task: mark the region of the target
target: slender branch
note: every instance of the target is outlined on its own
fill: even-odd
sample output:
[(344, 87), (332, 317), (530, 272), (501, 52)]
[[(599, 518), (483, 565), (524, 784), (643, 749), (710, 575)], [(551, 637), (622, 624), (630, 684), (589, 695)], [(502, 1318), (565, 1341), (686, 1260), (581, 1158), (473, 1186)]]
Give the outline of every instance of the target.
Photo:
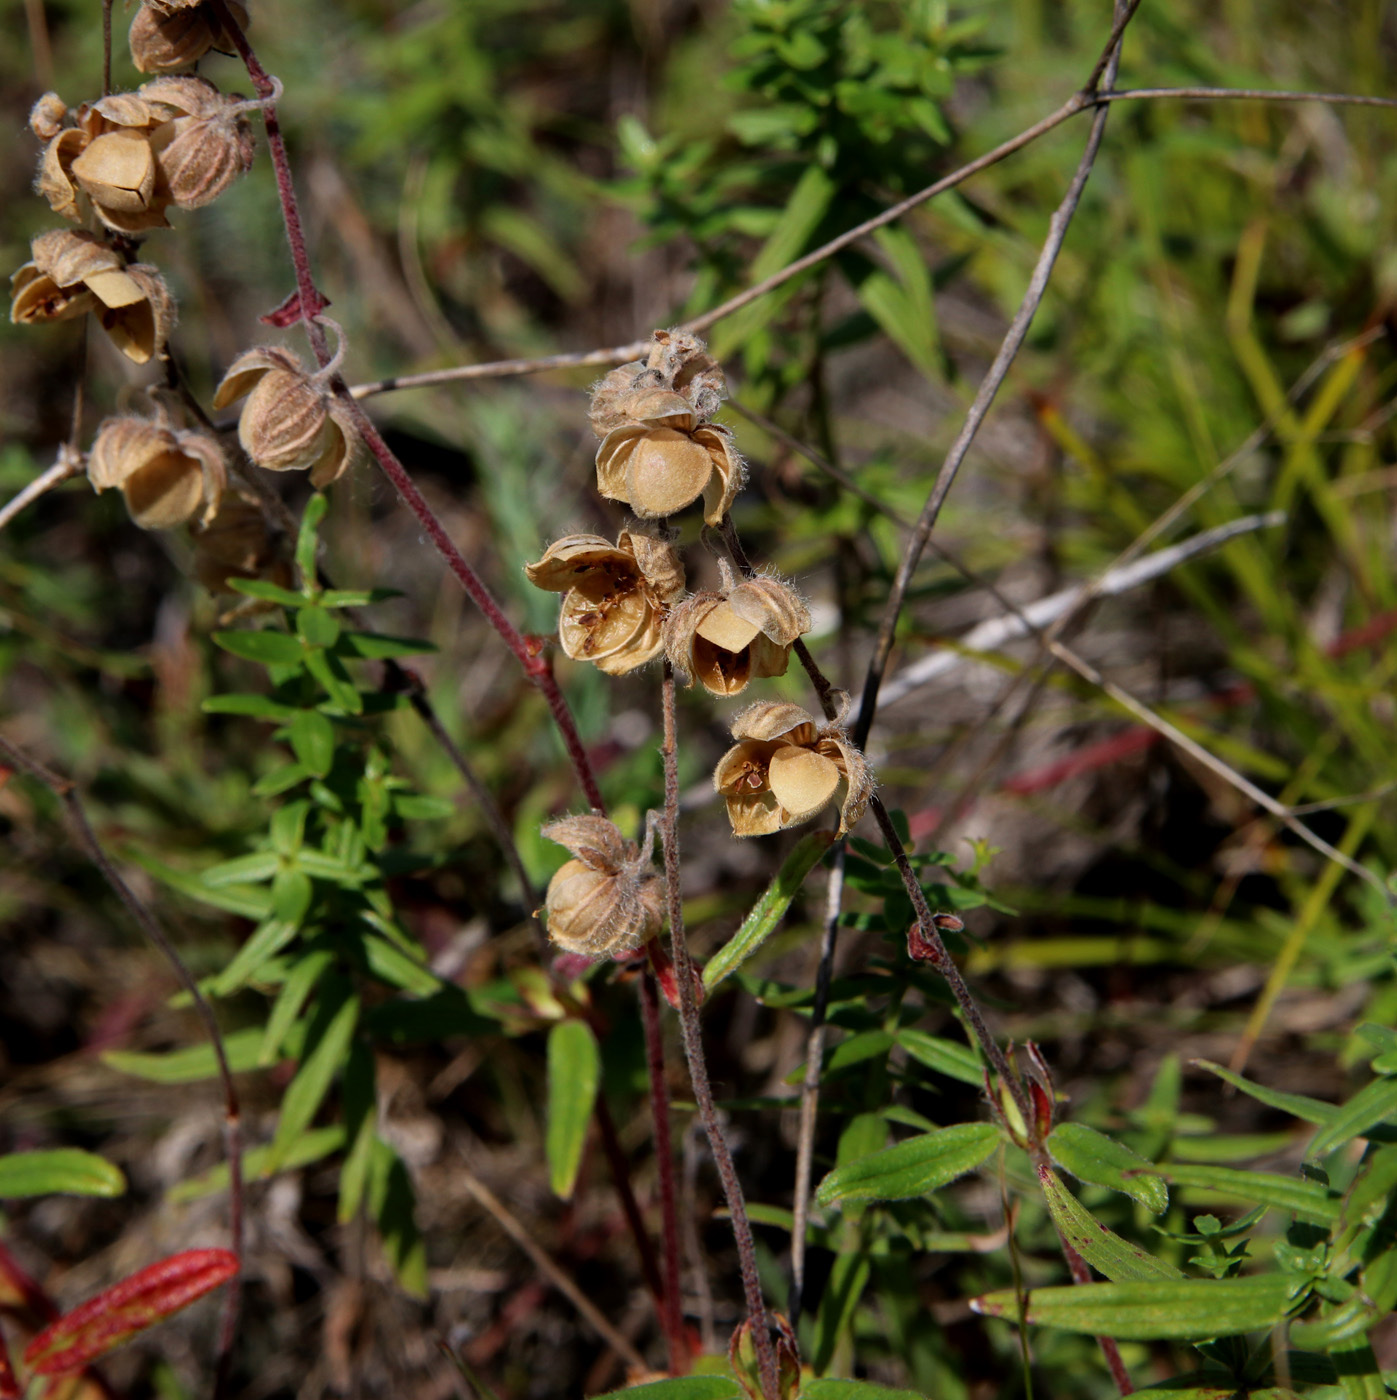
[(6, 526), (30, 504), (67, 480), (82, 474), (83, 468), (82, 454), (75, 454), (66, 443), (60, 447), (56, 461), (39, 476), (33, 480), (0, 508), (0, 530)]
[(397, 390), (428, 387), (449, 383), (525, 375), (566, 368), (601, 367), (641, 358), (649, 351), (653, 341), (638, 341), (626, 345), (590, 351), (566, 353), (529, 359), (510, 359), (389, 377), (352, 386), (350, 393), (357, 399)]
[[(876, 712), (879, 688), (895, 639), (897, 622), (914, 572), (960, 468), (1030, 329), (1101, 146), (1108, 111), (1104, 106), (1095, 113), (1085, 149), (1063, 199), (1050, 220), (1049, 233), (1041, 251), (1022, 302), (1005, 335), (1000, 348), (975, 397), (965, 421), (942, 466), (899, 565), (866, 676), (853, 736), (856, 745), (865, 746)], [(1104, 57), (1093, 72), (1090, 87), (1103, 75), (1108, 89), (1114, 80), (1123, 32), (1139, 0), (1117, 7), (1117, 16)], [(1077, 102), (1088, 102), (1090, 91), (1074, 95)]]
[(638, 987), (645, 1042), (661, 1209), (664, 1280), (657, 1296), (661, 1309), (662, 1321), (669, 1347), (669, 1370), (672, 1375), (684, 1375), (689, 1369), (689, 1345), (684, 1330), (681, 1291), (679, 1233), (673, 1144), (659, 1000), (655, 979), (646, 969), (640, 976)]
[(525, 1253), (545, 1277), (565, 1296), (605, 1342), (632, 1367), (641, 1372), (647, 1369), (646, 1362), (630, 1341), (620, 1334), (566, 1272), (536, 1243), (529, 1230), (478, 1177), (463, 1166), (458, 1169), (459, 1178), (476, 1199)]
[(739, 1257), (743, 1287), (765, 1400), (779, 1400), (778, 1374), (757, 1267), (755, 1244), (742, 1190), (718, 1114), (709, 1079), (699, 1023), (695, 971), (688, 951), (683, 916), (678, 835), (679, 783), (678, 776), (674, 673), (668, 657), (664, 661), (662, 688), (665, 812), (661, 827), (672, 952), (679, 989), (681, 1033), (695, 1099), (727, 1203)]
[(1328, 105), (1397, 108), (1397, 99), (1346, 93), (1215, 87), (1167, 87), (1111, 90), (1096, 94), (1090, 105), (1097, 105), (1126, 100), (1161, 99), (1192, 100), (1256, 100), (1288, 103), (1315, 102)]
[(825, 915), (810, 1026), (807, 1037), (805, 1070), (801, 1088), (796, 1171), (793, 1192), (793, 1220), (791, 1242), (791, 1286), (787, 1311), (793, 1325), (798, 1325), (804, 1296), (806, 1241), (814, 1146), (827, 1014), (844, 880), (846, 848), (842, 842), (835, 848), (829, 871)]
[(23, 772), (47, 788), (64, 807), (80, 846), (147, 938), (166, 960), (183, 989), (188, 993), (210, 1040), (225, 1101), (224, 1143), (229, 1169), (229, 1226), (231, 1251), (238, 1259), (239, 1271), (230, 1282), (222, 1319), (214, 1394), (215, 1400), (226, 1392), (240, 1301), (240, 1280), (243, 1252), (243, 1192), (240, 1106), (222, 1036), (212, 1007), (155, 916), (129, 886), (107, 854), (90, 823), (74, 782), (54, 772), (0, 735), (0, 757), (9, 767)]

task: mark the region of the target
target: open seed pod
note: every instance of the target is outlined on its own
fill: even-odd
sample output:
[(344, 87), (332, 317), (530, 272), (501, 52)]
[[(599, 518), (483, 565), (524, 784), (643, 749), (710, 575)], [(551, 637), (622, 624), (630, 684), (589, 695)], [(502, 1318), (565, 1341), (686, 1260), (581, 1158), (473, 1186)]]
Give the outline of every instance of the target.
[(274, 347), (258, 347), (243, 353), (230, 367), (215, 393), (214, 408), (221, 409), (246, 395), (238, 427), (239, 441), (253, 462), (271, 471), (309, 470), (311, 483), (318, 489), (337, 479), (358, 458), (363, 444), (346, 408), (288, 352)]
[(588, 534), (569, 535), (553, 543), (537, 563), (525, 565), (525, 572), (534, 586), (565, 594), (560, 614), (559, 639), (566, 656), (592, 662), (607, 674), (624, 674), (654, 659), (662, 649), (662, 621), (667, 603), (683, 589), (684, 574), (676, 552), (666, 542), (638, 531), (621, 533), (614, 547), (602, 537)]
[[(199, 3), (172, 9), (151, 4), (148, 0), (137, 11), (129, 30), (129, 47), (134, 64), (140, 72), (164, 74), (186, 72), (211, 50), (233, 50), (233, 42), (207, 4)], [(231, 13), (244, 29), (248, 20), (246, 9), (238, 0), (227, 0)]]
[(662, 877), (651, 868), (649, 837), (643, 850), (623, 838), (613, 823), (597, 814), (561, 818), (542, 827), (542, 834), (574, 854), (551, 879), (546, 895), (547, 935), (567, 951), (593, 957), (613, 956), (636, 949), (658, 934), (663, 924), (664, 888)]
[(837, 724), (823, 724), (798, 706), (783, 702), (760, 702), (739, 713), (730, 729), (738, 742), (721, 757), (714, 774), (715, 788), (724, 798), (735, 836), (765, 835), (811, 819), (835, 800), (841, 788), (839, 834), (845, 834), (863, 815), (873, 791), (873, 776), (863, 756)]
[(143, 529), (167, 529), (196, 520), (207, 525), (217, 512), (226, 484), (226, 465), (218, 441), (203, 433), (176, 430), (164, 423), (132, 415), (108, 419), (101, 425), (88, 458), (87, 475), (98, 493), (115, 487), (121, 491), (133, 521)]
[(129, 265), (97, 236), (85, 231), (53, 230), (37, 236), (31, 243), (32, 260), (13, 274), (11, 321), (23, 324), (68, 319), (91, 310), (122, 353), (142, 365), (163, 349), (176, 316), (173, 299), (156, 268), (142, 264)]
[(605, 497), (624, 502), (642, 519), (664, 518), (677, 512), (703, 496), (705, 522), (716, 526), (723, 519), (745, 480), (745, 468), (726, 428), (714, 425), (686, 427), (682, 424), (694, 421), (692, 411), (679, 396), (659, 390), (645, 404), (661, 416), (623, 424), (607, 434), (596, 454), (597, 490)]
[(723, 591), (698, 593), (673, 609), (665, 623), (665, 648), (674, 668), (686, 685), (696, 679), (712, 694), (724, 696), (739, 694), (752, 679), (785, 674), (791, 648), (796, 639), (811, 628), (809, 609), (790, 586), (773, 577), (757, 577), (735, 585), (728, 574)]

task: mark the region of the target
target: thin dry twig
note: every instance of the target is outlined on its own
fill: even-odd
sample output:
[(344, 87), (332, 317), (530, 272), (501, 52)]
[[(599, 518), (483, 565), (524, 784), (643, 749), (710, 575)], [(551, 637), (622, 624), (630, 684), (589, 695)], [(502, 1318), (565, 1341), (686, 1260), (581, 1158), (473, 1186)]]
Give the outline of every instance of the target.
[(238, 1258), (239, 1272), (230, 1281), (221, 1323), (214, 1400), (226, 1392), (240, 1304), (240, 1276), (243, 1254), (243, 1191), (240, 1105), (220, 1029), (210, 1003), (151, 910), (130, 887), (107, 854), (89, 820), (75, 784), (0, 736), (0, 760), (45, 786), (64, 807), (79, 845), (148, 939), (167, 961), (184, 991), (188, 993), (210, 1040), (225, 1101), (224, 1144), (229, 1170), (229, 1227), (231, 1252)]
[(0, 529), (4, 528), (29, 505), (63, 483), (82, 473), (84, 469), (82, 455), (73, 451), (65, 442), (60, 447), (55, 462), (14, 496), (0, 508)]
[(604, 1341), (635, 1370), (642, 1373), (648, 1369), (645, 1360), (630, 1341), (619, 1333), (566, 1272), (536, 1242), (528, 1229), (478, 1177), (462, 1164), (457, 1169), (458, 1177), (474, 1197), (526, 1254), (539, 1270), (569, 1301)]

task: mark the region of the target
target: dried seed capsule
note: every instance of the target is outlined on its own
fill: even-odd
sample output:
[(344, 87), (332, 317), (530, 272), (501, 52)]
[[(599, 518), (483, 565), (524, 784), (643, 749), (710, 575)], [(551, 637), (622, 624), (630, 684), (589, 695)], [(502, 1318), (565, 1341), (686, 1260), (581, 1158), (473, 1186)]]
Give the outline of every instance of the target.
[(84, 231), (54, 230), (37, 236), (31, 243), (32, 260), (19, 269), (12, 278), (11, 321), (24, 324), (66, 319), (92, 310), (122, 353), (137, 363), (145, 363), (162, 350), (175, 319), (175, 303), (157, 270), (144, 264), (125, 265), (121, 257), (95, 235)]
[(686, 685), (696, 679), (713, 694), (727, 696), (739, 694), (752, 679), (785, 674), (791, 648), (797, 638), (811, 628), (809, 609), (791, 587), (776, 578), (763, 576), (736, 584), (725, 570), (724, 591), (699, 593), (675, 607), (665, 623), (665, 647), (673, 666)]
[(263, 509), (255, 496), (243, 490), (236, 490), (225, 495), (215, 516), (192, 530), (195, 543), (194, 572), (200, 584), (213, 593), (229, 593), (229, 580), (239, 578), (263, 578), (287, 586), (292, 580), (291, 566), (282, 551), (283, 539), (269, 530)]
[(526, 574), (537, 587), (564, 594), (558, 632), (564, 653), (576, 660), (590, 661), (609, 674), (624, 674), (654, 659), (662, 649), (662, 620), (666, 604), (683, 589), (683, 571), (676, 552), (665, 542), (637, 531), (621, 533), (615, 546), (596, 535), (571, 535), (554, 542), (537, 563), (525, 565)]
[(606, 818), (593, 814), (566, 818), (544, 825), (541, 834), (572, 851), (574, 858), (563, 865), (550, 882), (545, 900), (548, 936), (567, 951), (593, 957), (612, 956), (637, 948), (658, 934), (663, 922), (663, 880), (650, 866), (650, 839), (643, 851), (621, 837), (619, 830)]
[(220, 93), (210, 82), (194, 76), (172, 76), (155, 79), (139, 89), (143, 99), (162, 122), (153, 134), (151, 143), (160, 173), (162, 194), (179, 208), (194, 209), (208, 204), (251, 167), (255, 150), (243, 103)]
[(221, 449), (215, 439), (198, 432), (176, 431), (166, 424), (130, 415), (107, 420), (101, 425), (88, 458), (87, 476), (98, 493), (115, 487), (121, 491), (133, 521), (143, 529), (166, 529), (192, 521), (209, 522), (217, 512), (226, 483), (226, 467)]
[(213, 406), (220, 409), (247, 395), (237, 429), (242, 447), (257, 465), (276, 471), (309, 470), (312, 484), (318, 488), (336, 480), (359, 455), (362, 441), (343, 405), (331, 395), (323, 382), (307, 373), (295, 356), (275, 347), (258, 347), (244, 353), (230, 366), (216, 393)]
[(738, 742), (720, 759), (714, 774), (715, 787), (725, 801), (735, 836), (765, 835), (813, 818), (835, 799), (842, 784), (839, 834), (847, 832), (863, 815), (873, 791), (873, 777), (863, 756), (838, 724), (821, 724), (800, 707), (785, 702), (763, 702), (750, 707), (735, 718), (730, 731)]
[(56, 92), (47, 92), (36, 102), (31, 110), (29, 121), (30, 129), (39, 140), (46, 142), (51, 141), (64, 127), (69, 109)]
[[(130, 52), (135, 65), (141, 72), (166, 74), (188, 71), (210, 50), (230, 50), (234, 47), (231, 38), (206, 4), (200, 3), (173, 9), (146, 1), (134, 16), (129, 33)], [(248, 21), (246, 9), (238, 0), (227, 0), (231, 13), (243, 29)]]

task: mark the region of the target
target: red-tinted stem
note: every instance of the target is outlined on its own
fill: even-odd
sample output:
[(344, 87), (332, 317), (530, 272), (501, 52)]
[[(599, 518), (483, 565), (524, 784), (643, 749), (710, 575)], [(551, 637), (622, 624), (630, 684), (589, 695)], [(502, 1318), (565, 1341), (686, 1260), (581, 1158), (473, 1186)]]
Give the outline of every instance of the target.
[(684, 1329), (680, 1288), (680, 1257), (674, 1159), (659, 999), (654, 978), (646, 970), (639, 979), (639, 994), (645, 1040), (661, 1208), (664, 1281), (661, 1299), (663, 1325), (668, 1345), (669, 1367), (671, 1375), (683, 1375), (689, 1370), (690, 1351)]
[(642, 1273), (663, 1322), (665, 1314), (664, 1288), (653, 1246), (645, 1229), (641, 1212), (632, 1187), (629, 1165), (621, 1146), (615, 1124), (603, 1094), (597, 1094), (594, 1111), (599, 1137), (629, 1227), (636, 1246)]
[[(363, 441), (461, 585), (519, 661), (528, 677), (544, 695), (590, 807), (606, 810), (588, 755), (547, 657), (515, 627), (452, 540), (405, 469), (352, 395), (342, 377), (335, 375), (330, 387), (350, 411)], [(208, 0), (214, 14), (230, 36), (263, 103), (263, 118), (294, 272), (301, 315), (315, 358), (322, 368), (330, 362), (331, 354), (325, 328), (313, 319), (318, 308), (326, 304), (315, 285), (290, 166), (274, 100), (277, 85), (265, 71), (224, 0)]]

